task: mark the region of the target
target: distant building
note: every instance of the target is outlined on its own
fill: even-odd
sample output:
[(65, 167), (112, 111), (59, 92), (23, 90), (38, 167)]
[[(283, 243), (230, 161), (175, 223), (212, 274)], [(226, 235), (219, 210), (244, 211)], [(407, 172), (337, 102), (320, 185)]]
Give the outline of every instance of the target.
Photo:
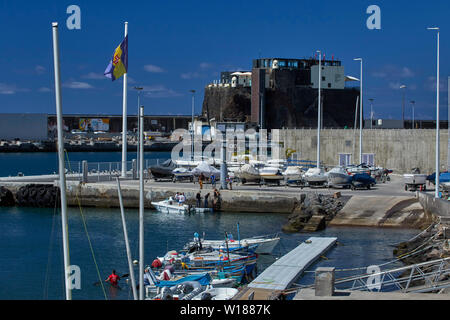
[[(259, 58), (252, 61), (252, 71), (222, 72), (220, 81), (215, 81), (205, 87), (205, 96), (203, 104), (203, 113), (220, 121), (243, 122), (252, 122), (256, 127), (269, 129), (278, 128), (316, 128), (318, 115), (319, 59)], [(345, 76), (345, 70), (340, 61), (332, 59), (328, 60), (323, 60), (321, 74), (322, 102), (322, 127), (335, 128), (350, 128), (354, 126), (355, 108), (357, 98), (359, 94), (359, 88), (346, 88), (347, 81), (358, 81), (357, 77)]]

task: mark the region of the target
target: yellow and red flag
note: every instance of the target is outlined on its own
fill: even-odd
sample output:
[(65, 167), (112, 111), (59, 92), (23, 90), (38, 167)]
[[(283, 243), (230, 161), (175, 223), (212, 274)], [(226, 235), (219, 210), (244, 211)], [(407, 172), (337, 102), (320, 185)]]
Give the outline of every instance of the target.
[(112, 82), (127, 73), (128, 65), (128, 34), (120, 45), (116, 49), (113, 56), (111, 61), (106, 69), (104, 73), (105, 76), (112, 79)]

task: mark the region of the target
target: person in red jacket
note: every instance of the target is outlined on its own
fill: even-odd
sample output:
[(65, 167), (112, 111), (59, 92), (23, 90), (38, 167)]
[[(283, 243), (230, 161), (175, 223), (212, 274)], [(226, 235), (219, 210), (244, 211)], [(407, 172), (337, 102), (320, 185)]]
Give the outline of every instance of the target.
[(115, 270), (112, 270), (112, 274), (110, 275), (109, 276), (105, 281), (106, 282), (110, 282), (112, 286), (117, 286), (118, 284), (119, 279), (120, 281), (120, 277), (116, 274)]

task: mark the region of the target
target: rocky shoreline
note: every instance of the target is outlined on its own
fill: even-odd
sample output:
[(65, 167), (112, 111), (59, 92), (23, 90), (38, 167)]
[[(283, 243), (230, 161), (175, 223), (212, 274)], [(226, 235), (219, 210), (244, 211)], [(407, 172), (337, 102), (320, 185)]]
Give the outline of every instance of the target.
[(282, 227), (282, 231), (287, 233), (304, 232), (316, 232), (325, 229), (328, 224), (345, 205), (346, 199), (341, 197), (340, 193), (336, 193), (332, 196), (329, 196), (321, 194), (315, 194), (310, 193), (300, 195), (300, 202), (293, 212), (288, 218), (288, 222)]

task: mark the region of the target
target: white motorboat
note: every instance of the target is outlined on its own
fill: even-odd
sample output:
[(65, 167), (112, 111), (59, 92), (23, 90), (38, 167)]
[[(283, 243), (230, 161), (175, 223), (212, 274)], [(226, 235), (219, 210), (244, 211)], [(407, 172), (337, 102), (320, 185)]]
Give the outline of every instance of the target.
[(285, 178), (284, 177), (280, 169), (281, 168), (276, 167), (266, 166), (259, 169), (259, 175), (261, 179), (268, 180), (282, 180)]
[(303, 177), (304, 173), (301, 167), (299, 166), (289, 166), (282, 174), (287, 180), (288, 181), (298, 181), (303, 180)]
[(351, 184), (352, 178), (344, 167), (339, 166), (334, 168), (328, 172), (325, 173), (328, 179), (328, 184), (331, 186), (348, 186)]
[(271, 159), (266, 162), (267, 166), (280, 168), (281, 169), (285, 168), (287, 164), (287, 160), (283, 159)]
[(220, 288), (214, 287), (206, 290), (193, 297), (192, 300), (231, 300), (239, 291), (238, 289), (234, 288)]
[(155, 208), (158, 211), (164, 213), (176, 213), (180, 214), (189, 213), (192, 209), (189, 205), (183, 204), (178, 202), (171, 198), (169, 198), (169, 199), (157, 202), (151, 202), (151, 203)]
[[(264, 237), (256, 237), (243, 239), (239, 241), (232, 239), (228, 240), (228, 249), (235, 249), (241, 247), (256, 247), (255, 252), (259, 254), (271, 254), (274, 249), (279, 242), (281, 238), (277, 236), (271, 237), (268, 236)], [(216, 250), (225, 249), (227, 244), (225, 240), (208, 240), (202, 239), (201, 243), (203, 247), (210, 247)], [(197, 244), (193, 241), (188, 243), (185, 247), (188, 248)]]
[(324, 169), (325, 168), (311, 168), (305, 173), (304, 177), (306, 181), (307, 181), (309, 185), (322, 185), (328, 182), (328, 177), (324, 174), (326, 173)]
[(236, 172), (235, 170), (236, 177), (240, 179), (242, 183), (244, 183), (248, 181), (259, 181), (260, 179), (260, 173), (259, 171), (254, 165), (250, 164), (246, 164), (239, 168)]
[(219, 180), (220, 178), (220, 170), (219, 170), (214, 167), (210, 165), (206, 162), (201, 162), (201, 163), (191, 171), (195, 176), (200, 176), (198, 175), (202, 174), (206, 177), (209, 178), (213, 175), (215, 176), (216, 180)]
[(358, 166), (352, 165), (347, 166), (346, 170), (347, 170), (349, 174), (353, 175), (358, 174), (366, 174), (371, 175), (371, 168), (364, 163), (363, 164), (357, 165)]

